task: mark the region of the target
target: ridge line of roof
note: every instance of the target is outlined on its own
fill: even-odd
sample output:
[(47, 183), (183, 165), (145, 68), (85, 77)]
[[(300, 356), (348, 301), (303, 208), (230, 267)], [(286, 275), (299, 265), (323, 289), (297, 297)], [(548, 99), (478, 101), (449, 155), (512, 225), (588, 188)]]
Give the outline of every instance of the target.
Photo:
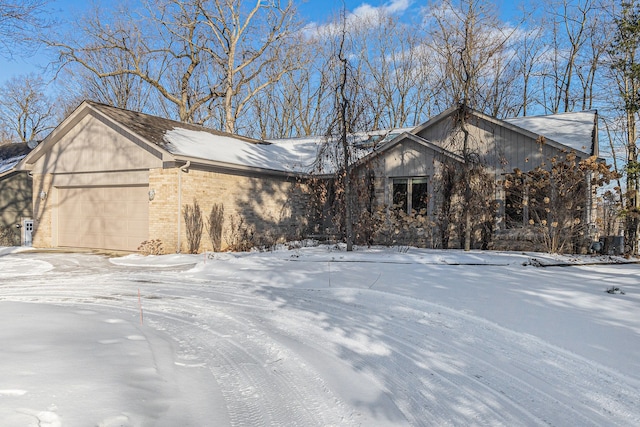
[[(123, 115), (144, 117), (148, 121), (152, 121), (171, 124), (173, 127), (165, 126), (159, 126), (164, 132), (178, 128), (183, 128), (197, 131), (201, 131), (220, 136), (224, 136), (245, 141), (246, 142), (258, 144), (269, 144), (269, 142), (237, 134), (230, 133), (207, 127), (203, 125), (194, 123), (183, 122), (176, 120), (133, 110), (113, 106), (91, 100), (85, 100), (87, 104), (111, 118), (135, 133), (140, 134), (135, 128), (125, 123), (119, 117), (109, 114), (115, 110)], [(158, 143), (150, 141), (157, 145)]]

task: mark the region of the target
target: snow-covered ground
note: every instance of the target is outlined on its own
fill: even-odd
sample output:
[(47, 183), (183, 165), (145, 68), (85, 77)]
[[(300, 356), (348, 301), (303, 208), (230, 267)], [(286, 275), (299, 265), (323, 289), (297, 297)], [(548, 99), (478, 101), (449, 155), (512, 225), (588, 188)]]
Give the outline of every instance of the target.
[(349, 253), (327, 246), (262, 253), (148, 257), (132, 256), (111, 259), (98, 255), (0, 249), (0, 426), (17, 426), (260, 426), (543, 425), (567, 426), (640, 425), (640, 264), (596, 264), (604, 259), (555, 257), (538, 254), (382, 249), (377, 247)]

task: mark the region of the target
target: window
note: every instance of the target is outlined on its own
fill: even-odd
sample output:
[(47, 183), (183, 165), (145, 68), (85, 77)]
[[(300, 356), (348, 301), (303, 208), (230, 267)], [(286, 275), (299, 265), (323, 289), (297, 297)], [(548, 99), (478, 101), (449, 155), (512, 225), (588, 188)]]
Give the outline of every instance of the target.
[(516, 177), (508, 180), (508, 184), (505, 188), (505, 205), (504, 209), (505, 223), (506, 228), (518, 228), (529, 225), (546, 225), (549, 219), (550, 209), (549, 205), (550, 201), (548, 184), (539, 180), (529, 179), (528, 180)]
[(527, 197), (524, 184), (522, 178), (515, 178), (508, 180), (509, 184), (505, 186), (505, 208), (504, 206), (505, 222), (506, 228), (519, 228), (523, 226), (527, 220)]
[(398, 209), (403, 210), (407, 213), (408, 203), (408, 184), (407, 180), (402, 180), (394, 179), (393, 186), (393, 206)]
[(413, 211), (419, 212), (428, 208), (427, 178), (395, 178), (393, 181), (393, 206), (407, 213), (411, 213)]

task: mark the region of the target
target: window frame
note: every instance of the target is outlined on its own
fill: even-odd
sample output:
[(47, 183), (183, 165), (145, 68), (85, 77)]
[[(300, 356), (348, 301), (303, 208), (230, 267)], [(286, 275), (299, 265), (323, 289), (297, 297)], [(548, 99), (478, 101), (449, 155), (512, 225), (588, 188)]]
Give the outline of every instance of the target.
[[(411, 214), (414, 209), (418, 214), (420, 209), (425, 209), (428, 213), (429, 207), (429, 180), (427, 176), (413, 176), (409, 177), (394, 177), (390, 178), (391, 190), (391, 206), (394, 208), (398, 201), (397, 194), (401, 194), (396, 191), (396, 185), (404, 185), (406, 188), (406, 192), (402, 193), (405, 197), (401, 200), (403, 209), (406, 214)], [(422, 206), (418, 209), (414, 208), (415, 199), (413, 190), (414, 184), (420, 185), (424, 184), (424, 189), (423, 193), (425, 199)]]

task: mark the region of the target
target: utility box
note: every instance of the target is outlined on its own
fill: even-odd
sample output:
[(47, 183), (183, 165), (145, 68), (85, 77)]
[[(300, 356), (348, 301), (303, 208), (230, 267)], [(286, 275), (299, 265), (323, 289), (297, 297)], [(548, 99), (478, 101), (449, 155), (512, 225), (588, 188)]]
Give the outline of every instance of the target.
[(624, 236), (605, 236), (600, 238), (600, 242), (602, 243), (602, 254), (609, 255), (624, 255)]

